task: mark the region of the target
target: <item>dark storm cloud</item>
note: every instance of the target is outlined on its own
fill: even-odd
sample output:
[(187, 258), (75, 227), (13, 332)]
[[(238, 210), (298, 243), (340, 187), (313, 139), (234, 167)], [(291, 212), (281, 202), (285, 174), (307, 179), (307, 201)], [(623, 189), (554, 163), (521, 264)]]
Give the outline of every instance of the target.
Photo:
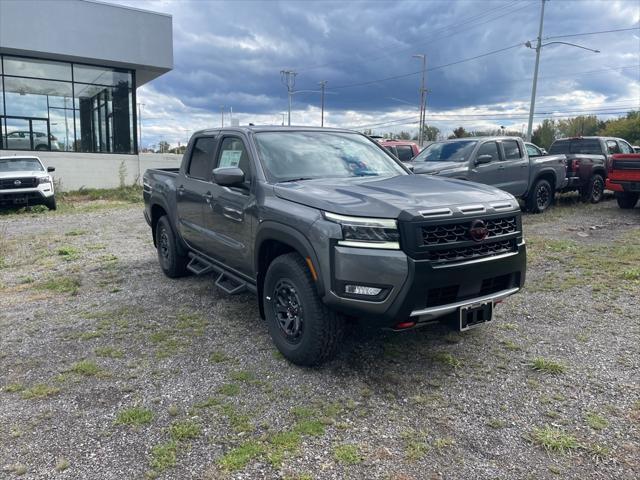
[[(419, 75), (352, 88), (335, 88), (420, 70), (420, 62), (411, 55), (426, 52), (429, 69), (534, 39), (537, 35), (540, 1), (464, 1), (335, 2), (285, 1), (240, 2), (172, 1), (126, 2), (132, 5), (171, 13), (174, 18), (175, 69), (152, 83), (156, 91), (179, 98), (186, 106), (214, 111), (223, 104), (243, 112), (276, 114), (286, 107), (286, 94), (278, 72), (285, 67), (299, 71), (296, 88), (317, 90), (319, 80), (328, 80), (328, 90), (336, 93), (326, 99), (334, 110), (382, 111), (406, 108), (417, 102)], [(563, 39), (602, 50), (599, 55), (563, 45), (553, 45), (542, 50), (540, 95), (555, 95), (574, 90), (588, 90), (612, 100), (629, 95), (630, 85), (639, 82), (639, 68), (614, 72), (576, 73), (614, 67), (637, 67), (639, 63), (640, 37), (636, 31)], [(535, 53), (522, 45), (498, 54), (428, 72), (429, 109), (439, 110), (528, 100)], [(640, 6), (636, 1), (615, 2), (554, 0), (547, 3), (544, 36), (560, 35), (638, 26)], [(298, 108), (318, 104), (318, 94), (299, 94), (293, 101)]]

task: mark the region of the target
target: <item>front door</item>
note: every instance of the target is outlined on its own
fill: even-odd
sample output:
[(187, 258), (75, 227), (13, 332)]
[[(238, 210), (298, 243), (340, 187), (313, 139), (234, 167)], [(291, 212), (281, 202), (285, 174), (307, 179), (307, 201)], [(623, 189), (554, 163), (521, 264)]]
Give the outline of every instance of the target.
[(210, 196), (204, 207), (204, 213), (207, 236), (207, 243), (206, 250), (214, 258), (235, 270), (249, 276), (253, 275), (253, 265), (252, 232), (253, 216), (250, 211), (255, 208), (255, 197), (252, 190), (252, 179), (254, 175), (254, 169), (249, 151), (244, 141), (240, 136), (232, 135), (226, 135), (220, 138), (220, 145), (215, 163), (215, 168), (226, 167), (236, 167), (242, 169), (245, 175), (245, 184), (237, 187), (224, 187), (210, 182), (208, 192)]
[(502, 157), (503, 159), (500, 163), (498, 170), (501, 180), (499, 187), (517, 197), (523, 196), (527, 191), (529, 179), (529, 161), (522, 150), (518, 141), (514, 140), (502, 140), (501, 142), (503, 153)]
[[(500, 188), (501, 178), (498, 170), (501, 163), (501, 159), (497, 142), (493, 141), (487, 141), (478, 148), (474, 158), (471, 159), (471, 167), (468, 180), (494, 186)], [(479, 157), (485, 155), (491, 156), (491, 162), (478, 164), (476, 161)]]
[(189, 153), (189, 159), (184, 168), (184, 172), (180, 173), (176, 179), (177, 198), (178, 228), (182, 237), (189, 246), (196, 250), (205, 252), (206, 245), (205, 224), (203, 213), (204, 206), (208, 197), (206, 196), (210, 189), (210, 183), (216, 140), (215, 136), (204, 136), (195, 139), (194, 145)]

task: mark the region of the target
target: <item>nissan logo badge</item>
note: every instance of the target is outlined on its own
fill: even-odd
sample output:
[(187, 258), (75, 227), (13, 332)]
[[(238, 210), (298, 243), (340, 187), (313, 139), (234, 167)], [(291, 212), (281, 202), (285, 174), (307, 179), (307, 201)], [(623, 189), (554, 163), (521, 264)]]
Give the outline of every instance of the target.
[(15, 180), (14, 183), (14, 185), (18, 186), (22, 184), (21, 180)]
[(484, 221), (483, 220), (475, 219), (471, 224), (469, 232), (471, 239), (477, 242), (480, 242), (488, 237), (489, 232)]

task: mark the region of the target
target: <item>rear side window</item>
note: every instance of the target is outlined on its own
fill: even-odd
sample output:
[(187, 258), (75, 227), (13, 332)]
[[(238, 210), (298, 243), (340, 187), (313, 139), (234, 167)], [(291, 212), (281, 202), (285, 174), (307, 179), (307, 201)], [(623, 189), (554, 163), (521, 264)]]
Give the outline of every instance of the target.
[(412, 159), (413, 155), (413, 151), (411, 147), (412, 146), (404, 145), (397, 145), (396, 147), (397, 153), (397, 157), (402, 161), (408, 161)]
[(631, 146), (627, 143), (623, 141), (619, 141), (619, 145), (622, 153), (627, 154), (629, 154), (634, 153), (634, 152)]
[(187, 172), (189, 176), (197, 179), (206, 180), (208, 179), (212, 170), (212, 162), (215, 146), (215, 138), (211, 137), (202, 137), (197, 139), (193, 148)]
[(477, 157), (484, 155), (492, 155), (492, 161), (496, 161), (500, 159), (498, 151), (497, 142), (486, 142), (480, 146), (477, 153)]
[(599, 140), (597, 139), (578, 138), (576, 139), (557, 141), (551, 146), (550, 153), (553, 154), (578, 154), (601, 155), (603, 154)]
[(503, 140), (502, 142), (506, 160), (513, 160), (522, 158), (522, 154), (519, 147), (518, 142), (514, 140)]

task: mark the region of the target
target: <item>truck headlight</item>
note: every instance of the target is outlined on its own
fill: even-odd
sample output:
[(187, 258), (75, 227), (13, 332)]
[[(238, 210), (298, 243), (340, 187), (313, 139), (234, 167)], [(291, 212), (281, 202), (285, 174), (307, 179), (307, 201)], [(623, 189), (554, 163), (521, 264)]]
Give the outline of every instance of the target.
[(399, 249), (399, 234), (397, 226), (397, 221), (394, 219), (388, 219), (357, 217), (346, 216), (327, 212), (323, 212), (325, 219), (340, 224), (342, 229), (343, 240), (338, 241), (338, 245), (358, 247), (388, 249)]
[(43, 177), (38, 177), (38, 184), (49, 183), (53, 182), (52, 181), (52, 179), (50, 176), (47, 176)]

